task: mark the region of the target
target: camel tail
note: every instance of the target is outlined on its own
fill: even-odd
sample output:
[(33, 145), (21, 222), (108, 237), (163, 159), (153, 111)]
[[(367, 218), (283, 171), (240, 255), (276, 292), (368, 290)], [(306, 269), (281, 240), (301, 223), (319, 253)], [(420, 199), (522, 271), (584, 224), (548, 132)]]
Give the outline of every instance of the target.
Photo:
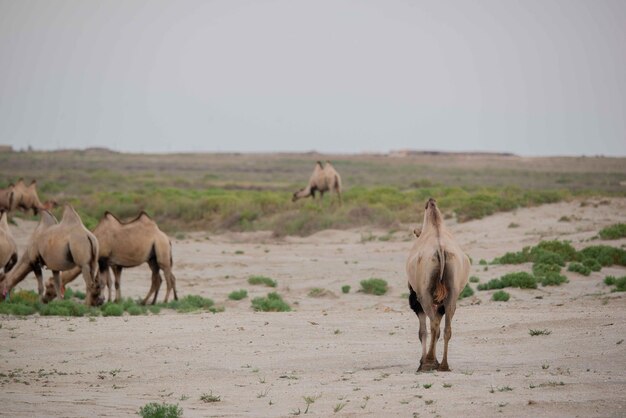
[(171, 241), (167, 241), (169, 242), (170, 250), (169, 254), (170, 258), (170, 268), (173, 268), (173, 263), (172, 246)]
[(91, 257), (92, 255), (89, 265), (90, 263), (91, 276), (95, 278), (95, 277), (97, 273), (98, 259), (97, 248), (96, 244), (93, 242), (93, 238), (89, 235), (88, 239), (91, 249)]
[(433, 294), (433, 299), (436, 304), (442, 303), (447, 297), (449, 292), (447, 286), (448, 280), (445, 280), (448, 272), (446, 266), (445, 252), (439, 247), (437, 254), (439, 261), (439, 268), (438, 277), (434, 275), (433, 279), (436, 280), (435, 287)]

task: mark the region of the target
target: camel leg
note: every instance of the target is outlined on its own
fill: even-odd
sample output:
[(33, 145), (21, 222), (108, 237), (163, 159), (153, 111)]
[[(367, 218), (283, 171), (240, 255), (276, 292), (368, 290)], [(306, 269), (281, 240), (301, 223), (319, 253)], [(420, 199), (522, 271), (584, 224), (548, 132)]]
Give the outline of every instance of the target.
[(53, 283), (56, 293), (57, 297), (57, 299), (62, 300), (64, 299), (64, 290), (62, 287), (61, 283), (61, 279), (59, 271), (52, 271), (52, 275)]
[(169, 297), (171, 289), (172, 290), (174, 295), (174, 300), (178, 300), (176, 289), (176, 279), (171, 270), (171, 268), (167, 267), (166, 266), (163, 270), (167, 288), (166, 292), (165, 301), (167, 304)]
[(101, 292), (102, 288), (100, 281), (100, 277), (92, 274), (91, 267), (87, 264), (82, 267), (82, 275), (85, 282), (86, 288), (86, 295), (85, 304), (89, 306), (96, 306), (102, 303), (103, 299), (101, 296)]
[(151, 287), (148, 293), (142, 302), (144, 306), (154, 292), (154, 297), (152, 302), (153, 306), (156, 302), (156, 301), (161, 283), (162, 279), (159, 273), (159, 268), (156, 261), (151, 260), (148, 262), (152, 272), (151, 281)]
[[(3, 280), (2, 293), (3, 299), (9, 300), (10, 295), (10, 291), (29, 274), (33, 270), (35, 266), (27, 261), (25, 256), (23, 256), (18, 263), (14, 270), (13, 270), (6, 276), (4, 282)], [(40, 296), (41, 298), (41, 291)]]
[[(33, 265), (33, 271), (36, 277), (38, 285), (39, 300), (43, 303), (44, 295), (44, 291), (43, 276), (41, 268), (39, 265), (35, 265), (34, 267)], [(54, 281), (56, 288), (56, 285), (57, 281)], [(57, 287), (57, 295), (59, 291)]]
[(430, 340), (430, 347), (425, 359), (424, 363), (422, 364), (423, 370), (427, 370), (426, 371), (435, 369), (439, 367), (439, 363), (436, 357), (436, 345), (440, 335), (440, 322), (442, 318), (443, 314), (437, 309), (434, 316), (430, 318), (431, 335)]
[(102, 284), (107, 287), (108, 293), (108, 302), (112, 302), (112, 281), (110, 273), (109, 268), (107, 265), (103, 270), (102, 265), (99, 270), (100, 279)]
[[(115, 301), (119, 303), (122, 299), (121, 290), (121, 278), (122, 268), (123, 267), (115, 265), (111, 267), (113, 271), (115, 278), (115, 290), (116, 294)], [(111, 291), (109, 286), (109, 292)], [(109, 285), (110, 287), (110, 282)]]
[(448, 350), (448, 344), (452, 334), (451, 327), (451, 323), (455, 310), (455, 304), (450, 304), (450, 306), (446, 306), (445, 320), (444, 341), (444, 347), (443, 358), (441, 363), (437, 371), (450, 371), (448, 364), (447, 358)]
[(421, 305), (417, 299), (417, 295), (416, 294), (411, 287), (409, 287), (410, 293), (409, 298), (409, 302), (410, 306), (415, 313), (418, 317), (419, 321), (419, 339), (421, 343), (422, 351), (422, 355), (420, 359), (420, 363), (418, 371), (421, 371), (426, 356), (427, 350), (427, 338), (426, 319), (426, 315)]

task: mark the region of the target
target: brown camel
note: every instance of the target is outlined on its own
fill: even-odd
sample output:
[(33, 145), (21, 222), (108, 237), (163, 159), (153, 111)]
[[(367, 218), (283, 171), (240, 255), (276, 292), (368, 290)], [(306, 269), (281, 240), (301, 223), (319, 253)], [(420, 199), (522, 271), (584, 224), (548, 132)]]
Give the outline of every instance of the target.
[(38, 281), (38, 289), (40, 297), (43, 301), (44, 291), (42, 272), (42, 267), (45, 266), (52, 271), (54, 287), (60, 300), (64, 297), (61, 288), (60, 272), (79, 266), (86, 284), (87, 295), (85, 303), (92, 306), (100, 305), (103, 301), (100, 296), (101, 288), (97, 272), (98, 241), (94, 235), (85, 228), (79, 216), (71, 206), (66, 204), (61, 222), (57, 223), (56, 219), (49, 211), (43, 211), (40, 222), (33, 233), (25, 251), (19, 260), (15, 268), (9, 272), (1, 286), (3, 297), (7, 297), (10, 291), (32, 271), (34, 272)]
[(37, 215), (42, 210), (48, 210), (56, 208), (58, 206), (57, 202), (53, 200), (49, 200), (43, 203), (39, 199), (36, 187), (36, 180), (33, 180), (29, 186), (27, 186), (21, 177), (15, 185), (11, 184), (5, 189), (0, 189), (0, 210), (4, 210), (9, 211), (17, 209), (24, 211), (28, 211), (32, 209), (34, 214)]
[(340, 205), (342, 201), (341, 192), (342, 194), (342, 187), (341, 178), (338, 172), (334, 168), (328, 160), (323, 167), (321, 162), (317, 161), (313, 172), (306, 187), (298, 191), (294, 192), (292, 199), (293, 203), (299, 199), (311, 196), (314, 200), (316, 191), (320, 193), (320, 199), (322, 199), (325, 192), (330, 191), (336, 192)]
[[(155, 294), (151, 303), (155, 305), (162, 280), (159, 270), (163, 270), (167, 287), (165, 302), (169, 299), (170, 291), (173, 290), (174, 299), (178, 300), (176, 288), (176, 280), (172, 270), (173, 265), (171, 247), (171, 243), (167, 235), (160, 230), (157, 225), (145, 212), (142, 212), (133, 220), (124, 224), (108, 211), (105, 214), (93, 231), (99, 242), (99, 265), (101, 282), (108, 287), (108, 301), (112, 300), (111, 280), (109, 266), (115, 275), (116, 302), (122, 299), (120, 283), (122, 269), (137, 266), (147, 262), (152, 270), (152, 282), (150, 290), (142, 303), (146, 304), (152, 294)], [(80, 272), (77, 267), (62, 274), (62, 287), (74, 280)], [(47, 284), (44, 300), (54, 299), (56, 292), (51, 279)]]
[(16, 243), (9, 228), (7, 220), (7, 213), (3, 211), (0, 211), (0, 269), (4, 270), (0, 274), (0, 283), (4, 278), (6, 273), (10, 271), (16, 263), (18, 258)]
[(13, 184), (9, 184), (9, 186), (4, 189), (0, 189), (0, 211), (5, 211), (7, 212), (11, 210), (13, 206), (14, 194), (14, 190), (15, 186)]
[[(430, 198), (426, 204), (423, 225), (420, 231), (414, 231), (418, 237), (410, 251), (406, 265), (410, 293), (409, 298), (409, 305), (419, 318), (419, 337), (422, 347), (422, 354), (418, 371), (427, 371), (435, 369), (442, 371), (450, 371), (447, 359), (449, 341), (451, 337), (451, 322), (455, 312), (458, 296), (468, 281), (470, 269), (470, 260), (454, 240), (452, 236), (443, 223), (443, 218), (434, 199)], [(436, 344), (440, 334), (440, 321), (445, 314), (444, 352), (441, 364), (436, 360)], [(426, 317), (429, 317), (431, 330), (430, 349), (426, 351), (427, 332), (426, 327)]]

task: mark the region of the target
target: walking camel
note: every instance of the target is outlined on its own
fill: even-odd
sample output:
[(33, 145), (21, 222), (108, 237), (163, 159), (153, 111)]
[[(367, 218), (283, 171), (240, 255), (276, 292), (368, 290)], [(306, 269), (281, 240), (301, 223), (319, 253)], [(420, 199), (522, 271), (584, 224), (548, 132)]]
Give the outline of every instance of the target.
[(7, 213), (3, 211), (0, 211), (0, 269), (4, 270), (0, 274), (0, 282), (4, 279), (5, 275), (11, 270), (16, 263), (18, 258), (17, 249), (17, 245), (8, 226), (7, 217)]
[[(468, 281), (470, 270), (470, 262), (468, 257), (461, 249), (443, 223), (443, 218), (435, 200), (430, 198), (426, 204), (423, 223), (421, 231), (415, 230), (417, 238), (409, 253), (406, 265), (410, 295), (409, 302), (411, 309), (417, 314), (419, 321), (419, 337), (422, 347), (422, 354), (418, 371), (427, 371), (436, 369), (440, 371), (449, 371), (448, 358), (448, 346), (452, 333), (451, 324), (456, 308), (456, 302), (460, 293)], [(445, 314), (444, 348), (442, 362), (437, 361), (436, 346), (440, 333), (440, 321)], [(429, 320), (431, 332), (430, 345), (428, 352), (426, 346), (427, 335), (426, 324), (426, 316)]]

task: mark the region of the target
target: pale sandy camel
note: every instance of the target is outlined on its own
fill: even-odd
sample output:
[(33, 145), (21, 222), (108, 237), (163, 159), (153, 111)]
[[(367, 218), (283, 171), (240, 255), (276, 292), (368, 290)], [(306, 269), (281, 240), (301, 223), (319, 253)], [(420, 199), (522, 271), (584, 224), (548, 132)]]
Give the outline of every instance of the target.
[(87, 296), (85, 301), (87, 305), (95, 306), (102, 303), (100, 281), (97, 274), (97, 266), (98, 242), (95, 236), (85, 228), (79, 216), (71, 206), (66, 204), (61, 222), (57, 223), (56, 219), (49, 211), (43, 211), (40, 221), (32, 235), (25, 251), (19, 260), (15, 268), (8, 273), (1, 286), (3, 298), (7, 297), (11, 289), (24, 279), (32, 270), (35, 274), (38, 281), (39, 296), (43, 301), (44, 291), (42, 272), (42, 267), (46, 267), (52, 271), (54, 285), (60, 300), (64, 297), (61, 288), (60, 272), (71, 269), (76, 266), (80, 267), (86, 284)]
[[(440, 371), (450, 371), (447, 359), (449, 341), (451, 337), (451, 322), (455, 312), (458, 297), (468, 281), (470, 270), (470, 260), (454, 240), (452, 236), (443, 223), (443, 218), (435, 202), (431, 197), (426, 204), (423, 224), (420, 232), (417, 228), (414, 233), (418, 236), (409, 254), (406, 265), (410, 293), (409, 298), (410, 306), (419, 318), (419, 338), (422, 345), (422, 354), (418, 371), (426, 371), (436, 369)], [(440, 321), (445, 314), (444, 352), (441, 364), (436, 360), (436, 344), (440, 334)], [(430, 349), (426, 351), (427, 332), (426, 327), (426, 317), (429, 317), (431, 330)]]
[(13, 210), (17, 209), (28, 212), (31, 209), (36, 216), (41, 210), (48, 210), (56, 208), (58, 205), (56, 201), (50, 200), (43, 203), (40, 200), (37, 191), (36, 184), (36, 180), (33, 180), (30, 185), (26, 186), (26, 185), (21, 177), (15, 185), (11, 185), (6, 189), (0, 190), (0, 209), (7, 208), (4, 210)]
[(6, 273), (10, 271), (16, 263), (18, 258), (17, 249), (17, 245), (10, 230), (7, 220), (7, 213), (3, 211), (0, 211), (0, 271), (0, 281), (2, 281)]
[(294, 193), (292, 199), (293, 203), (299, 199), (311, 196), (311, 197), (315, 198), (315, 192), (320, 192), (320, 198), (323, 198), (324, 193), (328, 191), (336, 192), (340, 205), (342, 200), (341, 194), (342, 192), (342, 185), (340, 175), (328, 160), (323, 167), (321, 162), (317, 161), (313, 172), (306, 187)]
[[(161, 231), (156, 224), (145, 212), (141, 212), (138, 217), (127, 223), (122, 222), (109, 212), (105, 212), (105, 214), (93, 231), (99, 242), (99, 265), (101, 282), (108, 287), (108, 298), (111, 302), (111, 280), (109, 266), (113, 271), (115, 277), (116, 301), (120, 301), (122, 297), (120, 284), (122, 268), (135, 267), (147, 262), (152, 272), (152, 281), (150, 291), (141, 303), (146, 304), (152, 294), (154, 294), (152, 305), (156, 302), (162, 279), (159, 270), (163, 270), (167, 288), (164, 302), (168, 301), (171, 289), (173, 290), (174, 300), (178, 300), (176, 288), (176, 280), (172, 270), (173, 265), (171, 243), (166, 234)], [(62, 274), (62, 287), (74, 280), (81, 271), (77, 267)], [(53, 299), (56, 293), (53, 283), (49, 279), (43, 301)]]

